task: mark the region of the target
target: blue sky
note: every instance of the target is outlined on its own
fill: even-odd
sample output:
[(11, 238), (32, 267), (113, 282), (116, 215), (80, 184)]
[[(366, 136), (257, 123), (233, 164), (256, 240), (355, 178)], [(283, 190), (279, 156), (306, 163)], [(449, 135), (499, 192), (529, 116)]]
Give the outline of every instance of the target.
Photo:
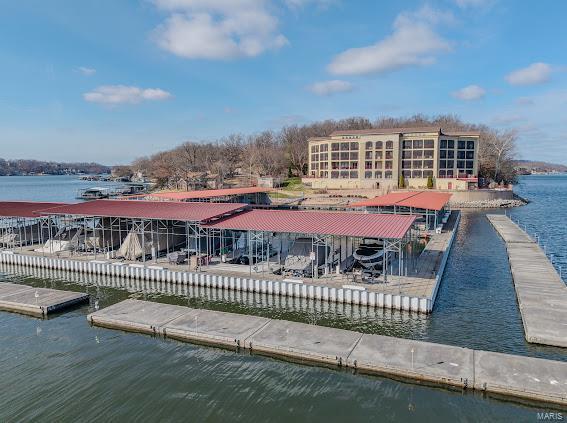
[(567, 2), (531, 2), (498, 0), (376, 1), (316, 0), (83, 0), (24, 1), (3, 3), (0, 24), (0, 157), (92, 161), (115, 165), (190, 140), (209, 140), (235, 132), (248, 133), (292, 123), (357, 115), (366, 116), (455, 113), (465, 120), (519, 131), (519, 155), (523, 158), (567, 163), (567, 30), (564, 24)]

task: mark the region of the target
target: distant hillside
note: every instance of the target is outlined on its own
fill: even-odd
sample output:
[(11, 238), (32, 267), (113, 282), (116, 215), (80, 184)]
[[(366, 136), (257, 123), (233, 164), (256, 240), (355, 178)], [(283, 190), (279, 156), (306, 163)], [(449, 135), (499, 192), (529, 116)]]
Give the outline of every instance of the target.
[(80, 174), (103, 174), (110, 173), (110, 167), (95, 163), (67, 163), (49, 162), (34, 160), (26, 160), (22, 159), (14, 160), (7, 160), (0, 158), (0, 176), (38, 175), (44, 174), (49, 175), (64, 175), (69, 174), (73, 175)]
[(540, 161), (522, 160), (517, 160), (513, 162), (515, 168), (520, 174), (543, 173), (563, 173), (567, 172), (567, 166), (565, 165), (545, 162)]

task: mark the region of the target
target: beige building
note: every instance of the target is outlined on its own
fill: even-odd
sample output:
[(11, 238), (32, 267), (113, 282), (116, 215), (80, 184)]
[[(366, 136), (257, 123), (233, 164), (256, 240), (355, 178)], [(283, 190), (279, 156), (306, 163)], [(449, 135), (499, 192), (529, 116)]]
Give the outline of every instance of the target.
[(475, 132), (446, 132), (437, 127), (425, 127), (423, 128), (405, 128), (335, 131), (328, 137), (309, 139), (309, 174), (303, 181), (310, 184), (315, 188), (343, 189), (350, 188), (364, 188), (385, 189), (398, 187), (400, 175), (404, 176), (406, 188), (426, 188), (429, 175), (433, 177), (435, 189), (465, 190), (476, 186), (478, 173), (478, 144), (479, 134)]

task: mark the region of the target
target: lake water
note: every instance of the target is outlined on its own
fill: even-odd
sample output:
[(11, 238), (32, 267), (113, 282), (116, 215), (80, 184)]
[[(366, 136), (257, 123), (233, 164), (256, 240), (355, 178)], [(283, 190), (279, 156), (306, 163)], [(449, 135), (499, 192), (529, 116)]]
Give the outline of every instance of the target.
[[(531, 345), (524, 341), (522, 326), (503, 243), (487, 221), (482, 211), (465, 211), (447, 266), (433, 314), (428, 316), (255, 295), (237, 294), (201, 289), (186, 289), (181, 286), (137, 283), (122, 287), (123, 282), (107, 278), (49, 272), (4, 266), (0, 271), (0, 279), (32, 285), (87, 292), (91, 295), (91, 304), (45, 320), (0, 312), (0, 421), (44, 420), (51, 421), (198, 420), (297, 421), (495, 421), (535, 421), (537, 412), (551, 408), (494, 399), (477, 394), (423, 386), (377, 377), (355, 375), (350, 372), (300, 365), (263, 357), (92, 327), (87, 324), (86, 315), (93, 310), (94, 300), (104, 307), (129, 297), (239, 313), (244, 313), (469, 347), (567, 361), (567, 353), (563, 349)], [(529, 232), (538, 232), (559, 263), (565, 263), (567, 228), (560, 223), (567, 217), (561, 206), (567, 198), (567, 177), (523, 177), (517, 192), (533, 201), (528, 206), (513, 210), (512, 214), (527, 223)], [(0, 178), (0, 199), (17, 199), (71, 201), (78, 181), (71, 177)]]

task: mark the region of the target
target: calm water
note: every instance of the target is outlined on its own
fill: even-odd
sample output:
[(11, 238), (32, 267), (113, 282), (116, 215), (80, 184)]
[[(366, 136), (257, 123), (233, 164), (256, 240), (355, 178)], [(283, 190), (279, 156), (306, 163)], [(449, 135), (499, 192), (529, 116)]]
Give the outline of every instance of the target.
[[(253, 314), (362, 331), (567, 361), (567, 353), (557, 348), (532, 346), (524, 342), (522, 327), (503, 243), (490, 226), (482, 212), (464, 212), (453, 252), (450, 257), (434, 312), (430, 317), (410, 314), (255, 295), (223, 292), (156, 283), (146, 283), (0, 266), (0, 279), (91, 293), (91, 304), (47, 320), (40, 320), (0, 311), (0, 421), (40, 420), (56, 421), (133, 420), (238, 420), (267, 421), (300, 420), (405, 421), (409, 420), (442, 421), (534, 421), (543, 408), (489, 398), (474, 394), (415, 385), (383, 378), (355, 375), (349, 372), (293, 364), (268, 358), (91, 327), (85, 321), (96, 299), (102, 307), (130, 297), (242, 313)], [(549, 229), (549, 213), (558, 213), (557, 221), (565, 220), (565, 211), (558, 206), (567, 196), (567, 177), (523, 178), (518, 192), (534, 201), (529, 206), (513, 211), (523, 220), (529, 219), (534, 231), (539, 231), (558, 257), (565, 257), (565, 225)], [(46, 177), (49, 190), (29, 185), (25, 188), (12, 178), (0, 178), (0, 198), (23, 198), (39, 200), (70, 200), (75, 192), (63, 192), (77, 182), (68, 177), (53, 179)]]

